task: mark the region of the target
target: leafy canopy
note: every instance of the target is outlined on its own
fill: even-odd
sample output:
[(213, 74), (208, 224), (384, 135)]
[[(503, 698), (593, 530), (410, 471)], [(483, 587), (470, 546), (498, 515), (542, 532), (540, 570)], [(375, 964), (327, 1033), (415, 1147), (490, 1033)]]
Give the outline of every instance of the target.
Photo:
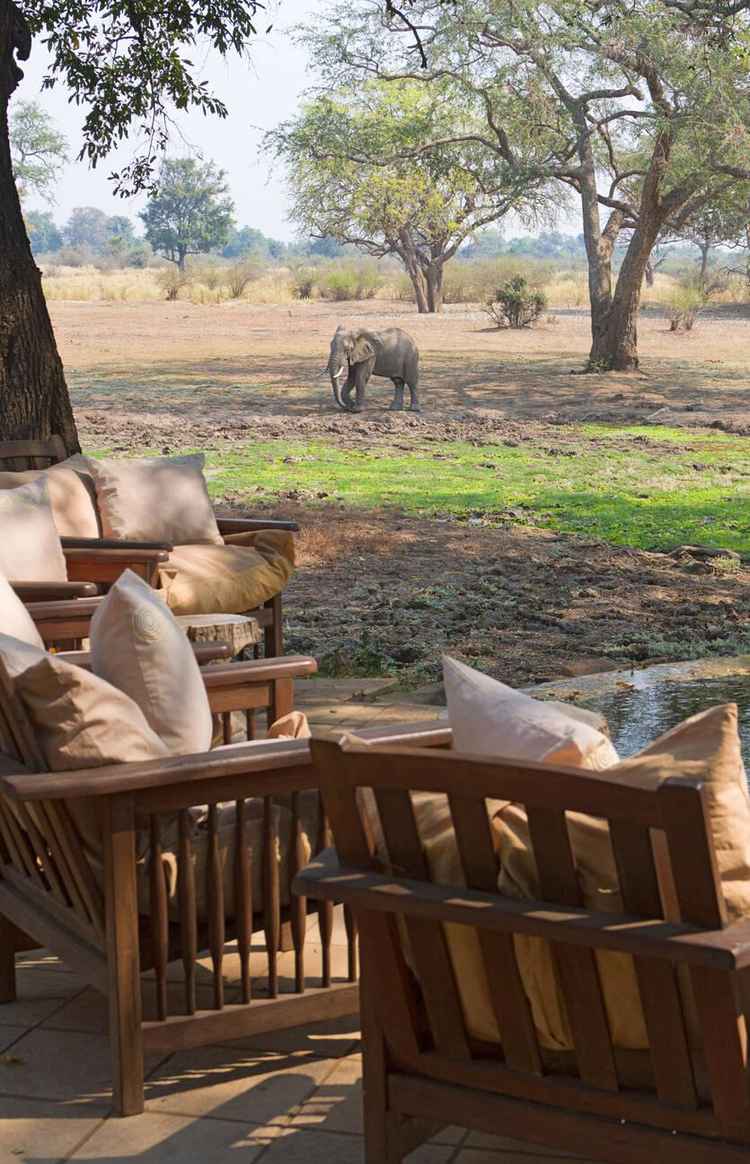
[(53, 120), (37, 102), (24, 101), (13, 104), (9, 128), (13, 169), (19, 194), (22, 201), (30, 194), (36, 194), (49, 203), (54, 203), (54, 187), (68, 158), (68, 144), (66, 138), (56, 128)]
[(211, 162), (203, 162), (195, 158), (165, 159), (160, 168), (157, 191), (152, 193), (145, 209), (140, 215), (145, 227), (145, 235), (153, 249), (182, 268), (187, 255), (207, 252), (226, 243), (233, 225), (233, 203), (228, 194), (226, 175)]
[(84, 140), (80, 155), (94, 166), (127, 137), (141, 142), (130, 164), (112, 174), (118, 193), (127, 194), (152, 185), (158, 155), (167, 144), (172, 110), (200, 109), (203, 113), (227, 116), (226, 106), (200, 77), (200, 68), (207, 47), (224, 55), (243, 52), (257, 32), (255, 19), (265, 6), (258, 0), (214, 0), (204, 4), (188, 0), (18, 0), (33, 35), (40, 37), (52, 57), (43, 85), (48, 88), (64, 82), (76, 104), (88, 107), (83, 126)]

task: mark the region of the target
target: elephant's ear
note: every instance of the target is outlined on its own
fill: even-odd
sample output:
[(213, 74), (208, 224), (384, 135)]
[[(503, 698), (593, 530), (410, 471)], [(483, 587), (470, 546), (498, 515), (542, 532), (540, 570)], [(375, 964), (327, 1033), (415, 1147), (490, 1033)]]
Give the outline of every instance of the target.
[(376, 355), (375, 349), (371, 341), (364, 335), (361, 334), (357, 336), (349, 357), (349, 362), (353, 364), (363, 362), (370, 359)]

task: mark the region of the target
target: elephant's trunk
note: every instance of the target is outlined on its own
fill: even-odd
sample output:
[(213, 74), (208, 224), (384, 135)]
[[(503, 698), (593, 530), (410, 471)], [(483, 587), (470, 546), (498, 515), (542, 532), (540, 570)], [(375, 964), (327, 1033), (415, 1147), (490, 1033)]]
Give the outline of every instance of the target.
[(348, 374), (348, 366), (345, 358), (341, 357), (337, 354), (332, 353), (328, 366), (328, 371), (331, 381), (334, 399), (337, 406), (345, 411), (345, 406), (341, 394), (341, 381), (342, 377)]

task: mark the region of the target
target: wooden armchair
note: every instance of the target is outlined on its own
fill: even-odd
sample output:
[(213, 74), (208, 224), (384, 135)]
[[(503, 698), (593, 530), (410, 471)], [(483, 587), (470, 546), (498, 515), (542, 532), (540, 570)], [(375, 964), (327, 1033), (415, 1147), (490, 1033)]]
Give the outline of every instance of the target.
[[(130, 569), (153, 585), (157, 584), (159, 567), (164, 565), (175, 547), (167, 542), (139, 541), (99, 538), (79, 538), (62, 536), (62, 541), (70, 587), (85, 586), (87, 595), (109, 587), (125, 569)], [(45, 440), (29, 440), (0, 443), (0, 470), (17, 471), (46, 469), (65, 460), (66, 452), (62, 439), (57, 435)], [(283, 617), (282, 596), (279, 592), (255, 610), (244, 612), (255, 618), (264, 631), (264, 653), (266, 658), (283, 655)], [(217, 516), (219, 531), (224, 536), (268, 530), (298, 531), (298, 524), (294, 521), (247, 517), (227, 518)], [(34, 600), (29, 589), (39, 583), (13, 580), (17, 589), (23, 587), (24, 600)], [(82, 593), (71, 589), (67, 595), (58, 590), (45, 597), (83, 597)], [(45, 596), (38, 592), (37, 599), (42, 602)]]
[[(605, 773), (480, 760), (424, 747), (376, 748), (313, 741), (312, 750), (336, 845), (296, 877), (295, 889), (304, 896), (346, 902), (354, 914), (361, 941), (365, 1120), (368, 1164), (395, 1164), (444, 1124), (456, 1124), (615, 1164), (660, 1160), (684, 1164), (739, 1164), (749, 1159), (750, 1127), (746, 992), (750, 973), (750, 922), (727, 925), (703, 786), (697, 780), (609, 777)], [(540, 1046), (520, 972), (515, 941), (533, 937), (550, 943), (576, 1046), (565, 1062)], [(525, 806), (544, 901), (520, 901), (497, 894), (498, 865), (485, 800), (502, 797)], [(597, 913), (583, 908), (565, 813), (575, 811), (607, 821), (625, 913)], [(445, 924), (470, 928), (476, 938), (503, 1044), (479, 1044), (469, 1036), (446, 940)], [(650, 1049), (638, 1053), (613, 1047), (601, 985), (603, 951), (632, 955)], [(410, 792), (446, 793), (465, 884), (443, 887), (429, 876)], [(401, 742), (446, 746), (450, 733), (437, 730)], [(382, 829), (393, 875), (376, 859), (373, 835)], [(681, 921), (667, 923), (662, 903), (675, 893)], [(400, 925), (408, 937), (410, 970), (402, 945)], [(374, 801), (358, 794), (372, 789)]]
[[(42, 944), (63, 959), (109, 1000), (115, 1109), (124, 1116), (143, 1110), (144, 1054), (212, 1043), (355, 1013), (358, 1005), (353, 933), (350, 940), (349, 978), (334, 981), (331, 971), (332, 906), (319, 906), (321, 955), (314, 966), (306, 938), (307, 903), (290, 895), (289, 882), (307, 856), (306, 835), (314, 854), (329, 840), (306, 740), (271, 741), (191, 756), (62, 773), (47, 772), (8, 674), (0, 668), (0, 731), (4, 756), (0, 760), (0, 1002), (14, 999), (14, 952)], [(253, 684), (269, 662), (218, 666), (205, 676), (213, 708), (221, 712), (233, 688), (228, 669), (253, 675)], [(93, 858), (76, 830), (74, 806), (83, 797), (96, 804), (101, 828), (101, 859)], [(236, 939), (240, 981), (236, 997), (224, 995), (225, 942)], [(222, 822), (229, 803), (234, 806), (231, 851), (221, 852)], [(293, 951), (294, 981), (281, 980), (278, 950)], [(208, 805), (202, 841), (197, 841), (190, 809)], [(182, 964), (182, 981), (167, 976), (170, 961)], [(275, 855), (278, 847), (286, 854), (283, 885)], [(248, 845), (249, 829), (260, 829), (261, 844)], [(282, 660), (273, 669), (291, 676), (290, 660)], [(264, 939), (265, 955), (252, 948), (252, 936)], [(149, 841), (147, 860), (138, 860), (145, 838)], [(193, 867), (201, 843), (204, 864)], [(234, 904), (228, 904), (227, 877)]]

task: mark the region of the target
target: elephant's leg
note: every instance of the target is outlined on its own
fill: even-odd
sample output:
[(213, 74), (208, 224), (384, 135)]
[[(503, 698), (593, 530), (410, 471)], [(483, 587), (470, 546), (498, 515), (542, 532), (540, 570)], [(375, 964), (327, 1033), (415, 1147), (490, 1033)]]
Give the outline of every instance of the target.
[(399, 411), (403, 410), (404, 386), (404, 380), (397, 378), (393, 378), (394, 388), (395, 386), (394, 398), (388, 410)]
[(353, 408), (353, 412), (362, 412), (364, 408), (366, 387), (372, 373), (374, 365), (374, 358), (357, 364), (355, 374), (356, 402)]
[(421, 409), (418, 396), (418, 387), (416, 382), (414, 382), (409, 384), (410, 396), (410, 410), (414, 412), (421, 412)]
[(350, 371), (341, 393), (343, 402), (346, 408), (353, 411), (354, 404), (353, 406), (352, 396), (355, 385), (355, 378), (353, 372)]

